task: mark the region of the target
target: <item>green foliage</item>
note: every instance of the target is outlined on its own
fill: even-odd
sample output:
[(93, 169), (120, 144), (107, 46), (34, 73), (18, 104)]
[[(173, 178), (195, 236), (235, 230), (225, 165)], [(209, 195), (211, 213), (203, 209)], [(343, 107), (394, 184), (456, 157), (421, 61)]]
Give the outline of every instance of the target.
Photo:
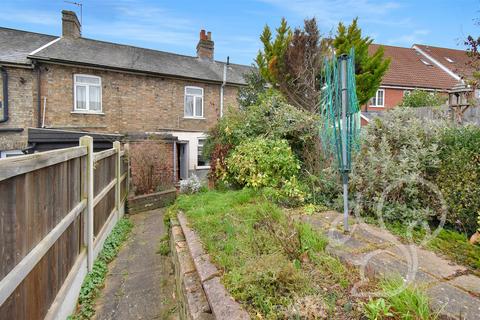
[(285, 64), (284, 57), (292, 36), (291, 30), (287, 23), (286, 19), (282, 18), (280, 25), (276, 30), (275, 40), (272, 37), (272, 33), (268, 25), (265, 26), (260, 38), (264, 48), (263, 51), (259, 51), (256, 59), (256, 63), (260, 73), (267, 82), (274, 85), (279, 82), (278, 77), (285, 73)]
[(357, 205), (364, 214), (376, 215), (377, 205), (384, 196), (383, 218), (387, 220), (408, 223), (419, 218), (424, 221), (430, 219), (434, 212), (439, 210), (440, 201), (434, 191), (422, 181), (428, 180), (440, 165), (438, 142), (440, 134), (447, 124), (442, 121), (429, 121), (419, 119), (406, 109), (395, 109), (385, 114), (382, 120), (378, 119), (367, 127), (362, 143), (362, 148), (353, 161), (353, 168), (351, 178), (351, 187), (356, 194), (361, 196), (363, 201)]
[(419, 288), (413, 285), (407, 285), (404, 289), (404, 280), (400, 277), (382, 280), (379, 285), (383, 292), (384, 298), (369, 299), (369, 302), (364, 304), (364, 313), (367, 318), (373, 320), (387, 319), (424, 320), (436, 319), (437, 315), (432, 313), (429, 304), (429, 299), (425, 292)]
[(227, 173), (226, 168), (226, 159), (233, 149), (241, 143), (259, 137), (264, 137), (270, 139), (286, 139), (299, 159), (305, 147), (311, 144), (316, 135), (318, 116), (300, 110), (286, 103), (284, 98), (277, 91), (271, 90), (261, 96), (258, 105), (253, 105), (245, 109), (230, 109), (223, 118), (219, 120), (215, 127), (210, 130), (207, 140), (205, 144), (204, 151), (211, 159), (211, 170), (210, 175), (214, 178), (225, 178)]
[(404, 95), (402, 100), (399, 106), (406, 107), (414, 107), (412, 108), (421, 107), (436, 107), (441, 105), (446, 102), (446, 97), (444, 97), (440, 94), (436, 92), (430, 92), (422, 90), (416, 89), (405, 95)]
[(441, 138), (440, 145), (440, 157), (441, 163), (440, 168), (435, 180), (446, 201), (449, 211), (447, 218), (447, 223), (459, 230), (470, 234), (475, 232), (480, 225), (480, 200), (480, 128), (476, 126), (467, 126), (463, 127), (451, 128), (445, 131)]
[(85, 278), (79, 293), (77, 312), (68, 318), (72, 320), (79, 320), (90, 319), (95, 314), (94, 303), (105, 280), (106, 275), (108, 271), (108, 265), (117, 255), (123, 242), (126, 240), (133, 226), (130, 220), (125, 218), (118, 221), (110, 234), (105, 241), (102, 249), (98, 257), (95, 261), (91, 272), (89, 272)]
[(255, 138), (255, 139), (244, 142), (237, 146), (232, 153), (227, 159), (228, 179), (242, 186), (257, 188), (266, 187), (273, 187), (275, 188), (283, 186), (287, 181), (294, 182), (290, 180), (297, 175), (300, 168), (300, 163), (295, 157), (291, 149), (286, 140), (270, 140), (263, 138)]
[(369, 302), (364, 304), (364, 312), (366, 317), (370, 320), (379, 320), (390, 317), (393, 317), (393, 313), (390, 312), (391, 306), (391, 305), (386, 302), (384, 298), (380, 298), (376, 299), (370, 299)]
[(157, 253), (162, 255), (164, 256), (168, 256), (170, 253), (170, 239), (168, 231), (161, 239), (159, 245), (157, 252)]
[(260, 98), (267, 90), (267, 84), (263, 77), (256, 71), (252, 71), (244, 75), (246, 85), (239, 88), (237, 96), (237, 100), (241, 108), (247, 109), (249, 107), (253, 105), (258, 105), (260, 102)]
[(379, 87), (383, 77), (389, 67), (390, 59), (384, 59), (384, 52), (383, 47), (379, 47), (373, 54), (369, 55), (368, 49), (373, 40), (368, 37), (362, 37), (362, 33), (357, 23), (358, 19), (356, 17), (348, 27), (341, 23), (338, 26), (336, 35), (333, 42), (334, 47), (337, 55), (345, 54), (349, 54), (351, 48), (353, 47), (355, 51), (355, 68), (357, 91), (357, 97), (360, 105), (366, 104), (370, 98), (374, 96)]
[(200, 237), (207, 251), (218, 268), (223, 270), (222, 282), (235, 299), (244, 305), (253, 317), (265, 319), (302, 319), (306, 307), (296, 301), (311, 301), (312, 305), (325, 307), (333, 300), (333, 305), (324, 318), (337, 319), (356, 319), (360, 317), (355, 308), (348, 311), (337, 307), (336, 300), (341, 299), (348, 301), (348, 289), (357, 273), (342, 265), (338, 259), (331, 257), (325, 250), (327, 239), (309, 225), (292, 221), (280, 208), (263, 197), (262, 192), (249, 189), (224, 192), (212, 191), (188, 196), (182, 195), (177, 199), (175, 208), (184, 211), (192, 226)]

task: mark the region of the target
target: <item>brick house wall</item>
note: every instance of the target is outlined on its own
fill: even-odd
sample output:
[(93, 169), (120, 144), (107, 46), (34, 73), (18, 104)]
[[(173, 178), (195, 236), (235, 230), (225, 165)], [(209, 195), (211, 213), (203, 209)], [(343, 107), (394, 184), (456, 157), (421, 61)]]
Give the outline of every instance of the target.
[[(49, 64), (43, 66), (41, 82), (41, 93), (47, 98), (46, 126), (50, 128), (65, 128), (101, 132), (119, 133), (138, 132), (153, 132), (161, 130), (206, 131), (216, 123), (220, 115), (220, 84), (208, 83), (197, 81), (184, 80), (95, 69)], [(73, 112), (74, 108), (74, 74), (87, 74), (101, 77), (102, 87), (102, 114), (82, 114)], [(185, 86), (194, 86), (204, 88), (204, 119), (190, 119), (184, 118), (184, 94)], [(224, 93), (224, 106), (237, 105), (236, 99), (237, 87), (233, 86), (226, 86)]]
[[(12, 67), (5, 67), (8, 74), (8, 108), (9, 120), (0, 124), (0, 129), (6, 129), (23, 128), (22, 132), (3, 132), (0, 135), (0, 151), (11, 150), (19, 150), (27, 147), (27, 127), (36, 126), (37, 118), (36, 112), (37, 98), (37, 85), (36, 74), (32, 69)], [(3, 81), (0, 76), (0, 98), (3, 103), (3, 95)], [(0, 108), (0, 112), (3, 114), (3, 109)]]
[(404, 93), (404, 89), (390, 88), (385, 88), (381, 87), (379, 88), (384, 90), (384, 106), (382, 107), (377, 107), (370, 105), (370, 101), (367, 106), (366, 104), (361, 107), (362, 111), (384, 111), (389, 110), (397, 106), (402, 101)]

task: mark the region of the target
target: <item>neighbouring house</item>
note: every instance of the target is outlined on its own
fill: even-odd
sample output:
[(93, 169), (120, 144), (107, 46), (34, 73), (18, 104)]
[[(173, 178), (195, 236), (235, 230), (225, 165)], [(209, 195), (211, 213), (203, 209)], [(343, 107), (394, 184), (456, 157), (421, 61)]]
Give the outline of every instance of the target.
[(383, 111), (396, 107), (402, 100), (404, 96), (413, 90), (417, 89), (434, 92), (444, 93), (446, 101), (448, 92), (460, 81), (464, 78), (471, 77), (473, 71), (472, 67), (469, 63), (470, 59), (466, 51), (443, 48), (433, 47), (425, 45), (416, 44), (409, 48), (375, 44), (369, 46), (369, 52), (374, 53), (381, 45), (384, 49), (385, 57), (390, 58), (391, 60), (390, 66), (383, 78), (380, 87), (373, 98), (366, 105), (362, 106), (362, 125), (368, 123), (371, 119), (379, 114)]
[[(18, 153), (29, 148), (35, 151), (34, 137), (49, 130), (56, 130), (58, 140), (62, 138), (61, 132), (80, 131), (136, 137), (140, 135), (153, 135), (164, 139), (171, 149), (171, 166), (176, 180), (186, 178), (193, 172), (203, 175), (208, 171), (209, 163), (201, 154), (206, 133), (222, 115), (227, 106), (237, 106), (236, 96), (239, 87), (245, 85), (244, 74), (250, 71), (253, 67), (214, 60), (214, 44), (210, 32), (201, 31), (196, 50), (198, 56), (189, 56), (83, 38), (81, 34), (81, 26), (74, 11), (62, 11), (62, 36), (58, 37), (4, 28), (0, 28), (0, 65), (7, 75), (3, 80), (3, 111), (8, 104), (8, 120), (0, 124), (0, 149), (2, 153)], [(108, 136), (104, 136), (103, 141), (108, 140)]]

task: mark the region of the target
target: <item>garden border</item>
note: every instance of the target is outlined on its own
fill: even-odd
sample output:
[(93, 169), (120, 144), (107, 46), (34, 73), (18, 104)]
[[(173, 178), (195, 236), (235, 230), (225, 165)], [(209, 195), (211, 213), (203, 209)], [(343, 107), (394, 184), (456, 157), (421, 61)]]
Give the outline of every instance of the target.
[(128, 213), (131, 214), (152, 210), (165, 207), (173, 203), (175, 200), (178, 191), (174, 188), (170, 189), (150, 194), (136, 196), (132, 195), (129, 196), (127, 202)]
[[(221, 272), (212, 264), (210, 256), (205, 251), (199, 237), (188, 225), (187, 217), (181, 211), (177, 213), (178, 222), (171, 218), (172, 227), (171, 230), (171, 243), (172, 252), (174, 257), (177, 289), (182, 304), (181, 309), (187, 319), (202, 319), (233, 320), (250, 319), (248, 312), (237, 302), (233, 298), (221, 283), (220, 278)], [(201, 284), (201, 290), (195, 290), (194, 282)]]

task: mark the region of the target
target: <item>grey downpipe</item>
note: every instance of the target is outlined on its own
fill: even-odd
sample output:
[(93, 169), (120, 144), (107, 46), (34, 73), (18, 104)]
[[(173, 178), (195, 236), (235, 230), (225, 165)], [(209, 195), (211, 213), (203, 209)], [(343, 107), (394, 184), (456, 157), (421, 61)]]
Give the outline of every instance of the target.
[(9, 102), (8, 95), (8, 75), (7, 70), (3, 67), (1, 67), (2, 80), (3, 86), (3, 116), (1, 120), (0, 118), (0, 123), (3, 123), (9, 120), (8, 107), (8, 100)]
[(41, 82), (40, 84), (41, 76), (41, 70), (39, 65), (36, 66), (37, 70), (37, 127), (40, 128), (42, 127), (42, 121), (41, 102)]
[(224, 88), (226, 84), (227, 70), (229, 63), (229, 57), (227, 57), (227, 61), (225, 65), (224, 63), (223, 74), (223, 79), (220, 92), (220, 117), (223, 117), (224, 103)]

